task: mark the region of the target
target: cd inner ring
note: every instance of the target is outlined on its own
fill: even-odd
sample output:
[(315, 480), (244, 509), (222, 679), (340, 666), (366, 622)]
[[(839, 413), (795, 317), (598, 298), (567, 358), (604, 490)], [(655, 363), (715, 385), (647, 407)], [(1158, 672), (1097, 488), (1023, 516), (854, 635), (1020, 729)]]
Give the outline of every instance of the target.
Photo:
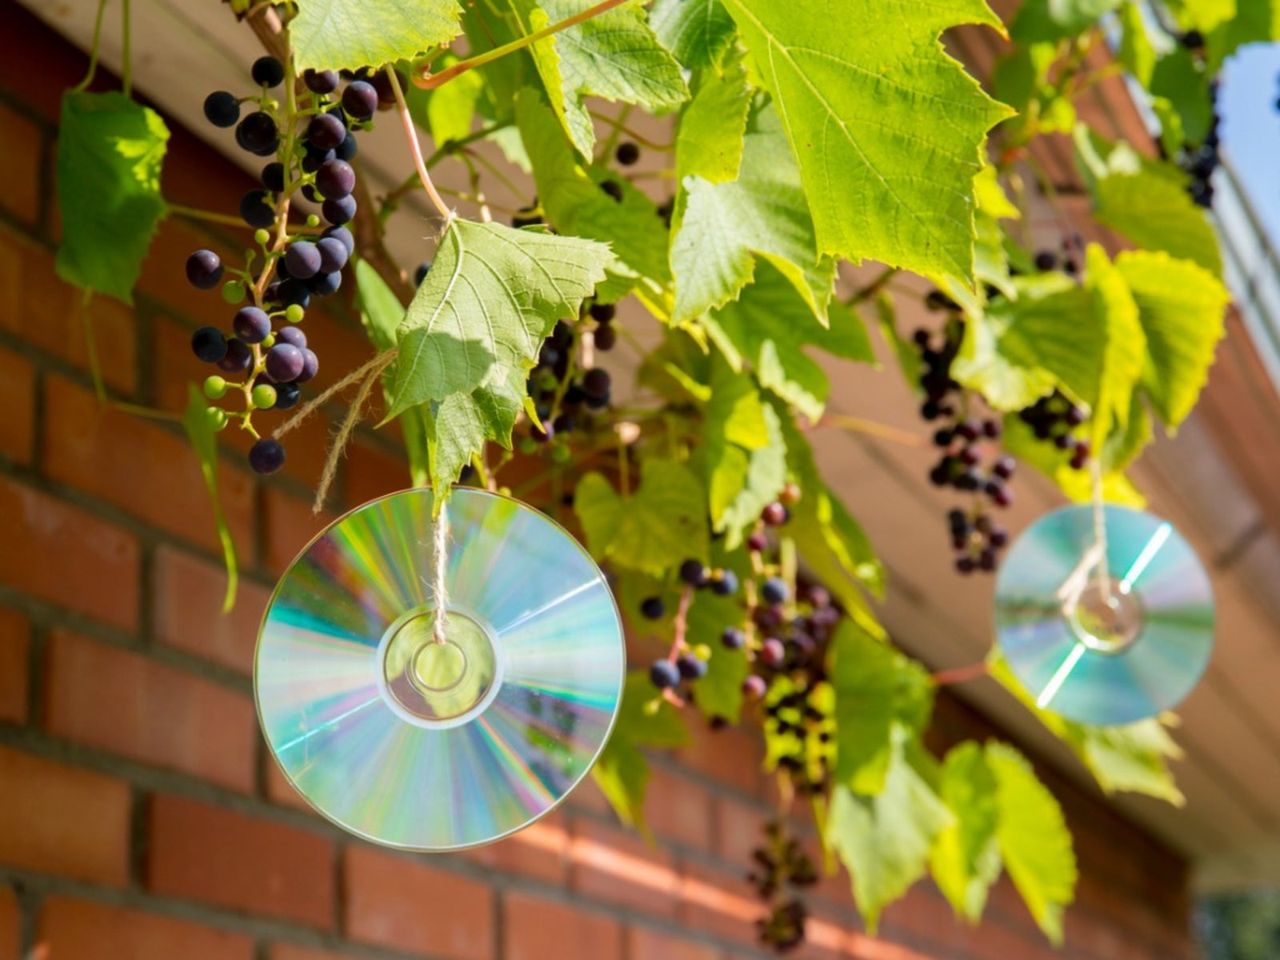
[(378, 691), (388, 707), (404, 721), (428, 729), (445, 729), (467, 724), (487, 708), (499, 692), (504, 675), (499, 648), (483, 621), (469, 612), (450, 607), (446, 614), (445, 642), (435, 640), (435, 609), (428, 604), (403, 613), (385, 629), (373, 661)]
[(1144, 609), (1140, 598), (1129, 587), (1127, 583), (1108, 576), (1108, 589), (1095, 577), (1090, 577), (1086, 584), (1063, 605), (1063, 615), (1075, 638), (1089, 650), (1110, 655), (1123, 653), (1141, 636), (1144, 624)]

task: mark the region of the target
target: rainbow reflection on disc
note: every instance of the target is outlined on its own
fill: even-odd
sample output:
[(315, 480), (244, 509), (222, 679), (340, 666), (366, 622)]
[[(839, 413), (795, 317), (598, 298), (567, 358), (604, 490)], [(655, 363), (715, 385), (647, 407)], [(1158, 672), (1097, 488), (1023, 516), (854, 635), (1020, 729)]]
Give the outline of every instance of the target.
[(255, 691), (261, 725), (273, 755), (288, 779), (318, 811), (345, 829), (379, 844), (424, 851), (454, 850), (493, 841), (524, 827), (554, 808), (587, 773), (609, 736), (620, 702), (626, 660), (620, 618), (604, 576), (586, 551), (553, 520), (516, 500), (459, 487), (447, 502), (446, 643), (435, 643), (432, 579), (433, 495), (428, 489), (407, 490), (369, 502), (338, 519), (308, 545), (280, 579), (263, 619), (256, 652)]
[(1066, 506), (1039, 519), (1016, 540), (1003, 563), (996, 585), (995, 619), (997, 640), (1012, 670), (1042, 708), (1080, 722), (1098, 725), (1121, 725), (1147, 718), (1176, 705), (1193, 689), (1208, 664), (1213, 642), (1214, 611), (1211, 582), (1193, 550), (1170, 523), (1147, 513), (1111, 505), (1104, 507), (1109, 592), (1098, 577), (1091, 505)]

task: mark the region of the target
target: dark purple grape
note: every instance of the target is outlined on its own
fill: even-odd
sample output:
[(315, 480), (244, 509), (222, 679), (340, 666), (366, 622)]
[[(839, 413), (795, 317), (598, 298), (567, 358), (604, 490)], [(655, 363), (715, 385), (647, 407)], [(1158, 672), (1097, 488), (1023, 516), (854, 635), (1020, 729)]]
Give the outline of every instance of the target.
[(661, 690), (672, 688), (678, 685), (680, 681), (680, 673), (678, 667), (670, 661), (665, 659), (661, 659), (654, 662), (649, 668), (649, 677), (654, 686)]
[(279, 162), (273, 162), (268, 164), (262, 169), (260, 177), (261, 181), (268, 191), (276, 193), (283, 191), (285, 183), (285, 176), (283, 164)]
[(679, 576), (682, 581), (690, 586), (701, 587), (707, 582), (707, 573), (703, 564), (695, 559), (686, 559), (679, 567)]
[(707, 662), (689, 653), (684, 653), (677, 657), (676, 666), (681, 677), (688, 680), (698, 680), (707, 673)]
[(766, 549), (768, 545), (768, 541), (766, 535), (762, 532), (754, 531), (746, 538), (746, 545), (750, 551), (759, 553)]
[(267, 351), (265, 366), (266, 373), (276, 382), (284, 382), (295, 381), (303, 371), (305, 359), (303, 351), (288, 343), (277, 343)]
[(253, 357), (252, 352), (248, 346), (238, 339), (228, 339), (226, 353), (221, 360), (216, 363), (218, 367), (225, 372), (237, 373), (247, 371), (253, 365)]
[(978, 567), (985, 572), (990, 572), (995, 570), (997, 560), (995, 552), (989, 548), (981, 551), (978, 560)]
[(322, 206), (322, 214), (329, 223), (336, 225), (341, 225), (347, 223), (354, 217), (357, 207), (354, 197), (349, 196), (338, 198), (324, 199)]
[(611, 379), (608, 371), (602, 368), (594, 368), (587, 371), (583, 376), (581, 383), (582, 389), (588, 398), (598, 398), (608, 396), (611, 385)]
[(776, 501), (767, 505), (762, 511), (761, 518), (766, 525), (773, 526), (779, 526), (785, 523), (789, 518), (789, 512), (784, 504)]
[(613, 325), (605, 325), (597, 328), (593, 333), (594, 344), (597, 349), (606, 352), (612, 350), (617, 341), (617, 337), (616, 330)]
[(973, 558), (967, 554), (956, 558), (955, 567), (958, 572), (965, 575), (970, 574), (975, 570), (976, 564)]
[(832, 600), (830, 593), (826, 588), (820, 585), (813, 585), (808, 588), (806, 595), (808, 600), (813, 607), (819, 610), (830, 609)]
[(746, 638), (742, 630), (736, 627), (726, 627), (721, 636), (721, 642), (724, 647), (728, 649), (741, 649), (745, 644)]
[(635, 164), (638, 160), (640, 156), (640, 148), (636, 143), (629, 141), (624, 141), (616, 147), (615, 156), (618, 163), (624, 166), (629, 166)]
[(305, 309), (310, 305), (311, 294), (305, 282), (294, 278), (290, 278), (280, 283), (279, 294), (280, 301), (284, 306), (299, 305)]
[(276, 440), (272, 438), (264, 438), (257, 441), (251, 448), (248, 455), (249, 462), (252, 468), (256, 473), (264, 475), (275, 473), (282, 467), (285, 461), (285, 452), (283, 446)]
[(315, 183), (322, 194), (327, 198), (335, 198), (349, 195), (355, 187), (356, 177), (353, 168), (345, 161), (337, 159), (331, 159), (324, 162), (317, 171)]
[(325, 297), (334, 293), (341, 287), (342, 275), (340, 271), (334, 271), (325, 273), (319, 273), (305, 281), (308, 288), (313, 295), (319, 297)]
[(785, 647), (779, 639), (770, 637), (763, 642), (760, 653), (761, 661), (766, 665), (775, 668), (781, 666), (785, 658)]
[(714, 579), (710, 582), (710, 586), (713, 593), (720, 596), (731, 596), (737, 592), (739, 585), (738, 576), (731, 570), (724, 570), (718, 578)]
[(191, 254), (186, 262), (186, 275), (189, 282), (194, 286), (200, 289), (210, 289), (218, 284), (223, 274), (223, 266), (218, 255), (209, 249), (200, 249)]
[(324, 163), (334, 159), (336, 155), (334, 150), (331, 149), (322, 151), (308, 148), (302, 160), (301, 165), (304, 171), (308, 173), (316, 173)]
[(271, 332), (272, 326), (270, 318), (266, 312), (255, 306), (245, 306), (238, 311), (233, 320), (233, 329), (238, 338), (249, 344), (261, 343)]
[(272, 88), (280, 84), (285, 79), (285, 69), (281, 61), (272, 56), (265, 55), (255, 60), (251, 68), (251, 76), (255, 83), (267, 88)]
[(336, 71), (307, 69), (303, 74), (302, 79), (307, 88), (316, 94), (329, 94), (336, 90), (339, 84), (339, 77)]
[[(431, 261), (424, 261), (415, 268), (414, 277), (415, 286), (420, 286), (425, 280), (428, 275), (431, 268)], [(554, 366), (555, 361), (550, 361), (546, 365)]]
[(295, 406), (299, 402), (301, 390), (299, 386), (295, 383), (284, 383), (276, 385), (277, 399), (274, 408), (281, 410), (286, 410)]
[(616, 306), (612, 304), (593, 303), (588, 311), (589, 315), (600, 324), (606, 324), (611, 322), (616, 316)]
[(347, 135), (347, 129), (341, 118), (331, 113), (322, 113), (313, 117), (308, 124), (306, 135), (308, 146), (320, 150), (336, 149), (343, 142)]
[(1068, 409), (1064, 415), (1065, 422), (1072, 427), (1080, 426), (1085, 420), (1087, 416), (1085, 411), (1082, 407), (1073, 404)]
[(309, 201), (315, 203), (321, 203), (323, 199), (315, 188), (313, 184), (306, 184), (301, 189), (302, 196)]
[(284, 327), (277, 332), (276, 337), (277, 342), (286, 343), (296, 347), (300, 350), (306, 349), (307, 343), (307, 338), (303, 330), (299, 327), (294, 325)]
[(314, 351), (309, 348), (304, 348), (302, 351), (304, 359), (302, 372), (296, 378), (297, 383), (304, 383), (314, 378), (318, 371), (318, 357)]
[(322, 236), (315, 244), (316, 248), (320, 255), (320, 273), (329, 273), (341, 270), (346, 264), (349, 258), (349, 252), (342, 240), (336, 237)]
[(640, 605), (640, 611), (645, 618), (653, 620), (660, 620), (665, 614), (665, 605), (661, 597), (654, 596), (643, 599)]
[(209, 122), (215, 126), (222, 128), (229, 128), (236, 124), (240, 116), (240, 104), (234, 95), (226, 91), (215, 91), (207, 96), (203, 105), (204, 115)]
[(241, 218), (251, 227), (263, 229), (271, 227), (275, 222), (275, 209), (268, 200), (268, 194), (261, 190), (255, 190), (247, 193), (241, 199), (239, 209)]
[(240, 121), (236, 128), (236, 141), (241, 148), (256, 155), (265, 156), (275, 152), (279, 144), (278, 128), (273, 116), (261, 111), (255, 111)]
[(339, 240), (346, 249), (348, 256), (354, 253), (355, 247), (354, 237), (346, 227), (338, 226), (334, 226), (326, 229), (322, 235), (323, 238), (331, 238)]
[(1002, 425), (999, 420), (992, 418), (988, 418), (982, 421), (982, 435), (989, 439), (999, 439), (1002, 433)]
[(355, 80), (348, 85), (342, 95), (342, 106), (347, 114), (359, 120), (366, 120), (372, 117), (378, 106), (378, 92), (372, 84), (362, 80)]
[(616, 202), (621, 203), (624, 197), (624, 193), (620, 184), (612, 179), (601, 181), (599, 188)]
[(227, 340), (221, 331), (211, 326), (206, 326), (198, 329), (194, 332), (191, 342), (193, 352), (197, 358), (206, 363), (218, 363), (226, 355), (228, 347)]
[[(385, 70), (378, 70), (359, 78), (368, 82), (374, 87), (378, 95), (378, 108), (388, 108), (396, 104), (395, 92), (389, 77)], [(407, 78), (397, 70), (397, 79), (402, 89), (408, 84)]]
[(778, 605), (784, 603), (788, 596), (788, 588), (785, 581), (777, 577), (770, 577), (761, 586), (761, 596), (765, 603), (772, 605)]
[(1053, 271), (1057, 267), (1058, 261), (1058, 256), (1052, 251), (1040, 251), (1035, 254), (1034, 263), (1037, 270), (1043, 272)]
[(313, 276), (319, 271), (321, 264), (321, 257), (319, 251), (314, 243), (307, 241), (299, 240), (292, 243), (287, 247), (284, 256), (284, 261), (291, 277), (304, 280)]
[(762, 677), (752, 674), (745, 678), (742, 684), (742, 691), (745, 696), (751, 699), (758, 700), (763, 698), (767, 690), (767, 686), (766, 682)]
[(1008, 542), (1008, 532), (1002, 528), (998, 527), (993, 527), (988, 534), (988, 543), (992, 546), (998, 549), (1004, 547)]
[(356, 156), (358, 152), (358, 145), (353, 133), (347, 132), (342, 143), (338, 145), (335, 149), (336, 158), (350, 163)]

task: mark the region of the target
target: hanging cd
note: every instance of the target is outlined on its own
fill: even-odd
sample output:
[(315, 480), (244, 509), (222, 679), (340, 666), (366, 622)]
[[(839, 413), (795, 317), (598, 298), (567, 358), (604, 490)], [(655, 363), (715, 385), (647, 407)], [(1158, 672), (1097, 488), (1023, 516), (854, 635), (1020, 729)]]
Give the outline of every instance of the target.
[(1179, 703), (1193, 688), (1207, 666), (1213, 642), (1213, 599), (1209, 578), (1193, 550), (1171, 524), (1144, 512), (1108, 505), (1103, 510), (1106, 550), (1096, 547), (1093, 507), (1077, 504), (1041, 517), (1016, 540), (1003, 564), (996, 585), (995, 621), (998, 641), (1011, 668), (1042, 708), (1079, 722), (1100, 725), (1121, 725), (1150, 717)]
[(445, 629), (441, 638), (435, 632), (432, 493), (422, 489), (404, 491), (364, 504), (333, 523), (302, 551), (275, 588), (261, 627), (255, 663), (255, 691), (262, 728), (273, 755), (288, 779), (317, 810), (344, 829), (380, 844), (423, 851), (455, 850), (496, 840), (522, 828), (554, 808), (587, 773), (608, 738), (620, 703), (625, 657), (620, 617), (603, 575), (586, 551), (552, 519), (513, 499), (459, 487), (446, 505)]

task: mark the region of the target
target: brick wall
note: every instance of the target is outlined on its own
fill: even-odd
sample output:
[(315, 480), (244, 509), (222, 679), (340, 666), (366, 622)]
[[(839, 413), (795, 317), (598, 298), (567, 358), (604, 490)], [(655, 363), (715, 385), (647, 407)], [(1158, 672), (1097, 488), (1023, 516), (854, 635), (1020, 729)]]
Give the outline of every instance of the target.
[[(59, 91), (83, 72), (84, 58), (11, 4), (0, 40), (0, 622), (0, 960), (336, 960), (340, 958), (460, 960), (724, 960), (757, 957), (751, 925), (758, 908), (741, 876), (769, 806), (756, 737), (745, 731), (697, 731), (690, 749), (657, 758), (649, 812), (654, 844), (619, 829), (594, 786), (584, 786), (560, 812), (504, 843), (459, 856), (413, 857), (362, 845), (311, 814), (264, 755), (251, 702), (251, 657), (257, 621), (274, 575), (319, 525), (307, 506), (329, 425), (321, 419), (294, 438), (284, 474), (263, 482), (248, 471), (232, 434), (220, 471), (224, 504), (246, 568), (239, 607), (228, 618), (217, 615), (223, 582), (197, 466), (175, 423), (139, 418), (96, 403), (88, 375), (78, 296), (54, 278), (52, 252), (59, 229), (50, 176)], [(1083, 869), (1080, 904), (1069, 913), (1067, 957), (1077, 960), (1165, 960), (1190, 956), (1184, 864), (1096, 799), (1049, 775), (1073, 822)], [(146, 266), (134, 312), (102, 299), (90, 307), (108, 387), (115, 399), (180, 410), (187, 380), (203, 375), (185, 345), (196, 324), (224, 322), (225, 305), (188, 289), (181, 266), (189, 249), (227, 241), (175, 220), (165, 224)], [(975, 930), (956, 923), (937, 892), (923, 885), (886, 914), (879, 940), (863, 934), (843, 879), (818, 887), (810, 943), (799, 956), (872, 960), (1036, 960), (1052, 956), (1007, 883), (997, 888), (987, 922)], [(246, 183), (239, 173), (175, 129), (165, 192), (177, 201), (232, 210)], [(404, 484), (405, 472), (392, 443), (369, 432), (360, 436), (339, 477), (336, 502), (349, 505)], [(367, 355), (361, 334), (339, 304), (332, 316), (308, 315), (307, 331), (323, 359), (322, 385)], [(942, 702), (937, 742), (988, 732), (982, 721), (952, 701)]]

